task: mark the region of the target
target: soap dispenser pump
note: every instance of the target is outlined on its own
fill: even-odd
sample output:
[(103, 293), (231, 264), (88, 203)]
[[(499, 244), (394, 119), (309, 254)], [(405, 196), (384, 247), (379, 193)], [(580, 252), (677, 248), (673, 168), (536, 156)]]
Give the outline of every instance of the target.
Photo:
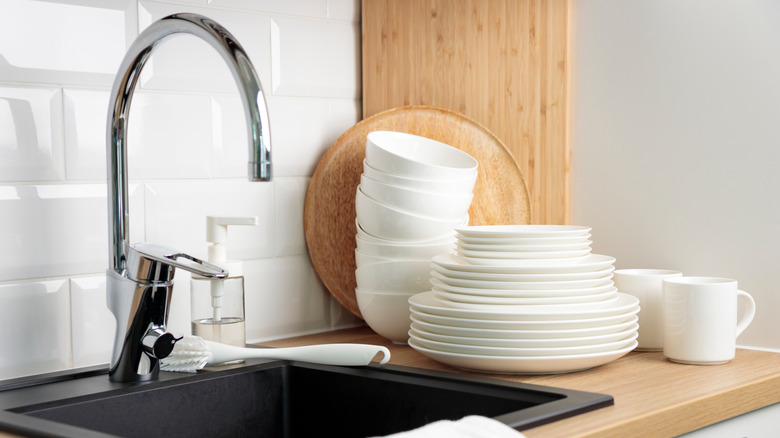
[(258, 217), (234, 217), (206, 216), (206, 240), (211, 244), (208, 248), (208, 262), (227, 270), (229, 277), (219, 280), (193, 275), (191, 283), (191, 306), (192, 334), (211, 341), (245, 348), (244, 282), (242, 261), (227, 261), (228, 225), (258, 225)]

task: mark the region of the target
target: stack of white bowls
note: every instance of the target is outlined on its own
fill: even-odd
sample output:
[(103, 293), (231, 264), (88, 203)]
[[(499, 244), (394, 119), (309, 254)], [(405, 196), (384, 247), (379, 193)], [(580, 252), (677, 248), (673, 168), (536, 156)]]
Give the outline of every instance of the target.
[(410, 296), (430, 289), (430, 259), (436, 255), (449, 253), (453, 247), (454, 228), (468, 225), (468, 211), (473, 196), (472, 192), (477, 176), (477, 161), (465, 152), (442, 143), (415, 135), (388, 131), (374, 131), (367, 135), (364, 169), (356, 194), (356, 278), (357, 282), (356, 297), (361, 314), (368, 325), (379, 334), (395, 342), (406, 343), (410, 324), (408, 300)]
[(569, 372), (598, 366), (621, 357), (636, 347), (638, 300), (632, 296), (618, 292), (612, 281), (615, 258), (606, 255), (590, 254), (589, 227), (545, 225), (459, 227), (455, 252), (432, 257), (432, 290), (410, 297), (411, 326), (409, 344), (425, 355), (456, 367), (501, 373), (550, 373)]

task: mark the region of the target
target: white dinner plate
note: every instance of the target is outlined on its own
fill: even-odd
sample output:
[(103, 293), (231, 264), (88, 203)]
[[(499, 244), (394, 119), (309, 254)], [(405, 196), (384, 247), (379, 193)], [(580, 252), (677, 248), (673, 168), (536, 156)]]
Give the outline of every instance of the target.
[(538, 289), (525, 289), (517, 288), (513, 282), (497, 282), (474, 280), (470, 280), (448, 277), (435, 270), (431, 272), (431, 279), (436, 279), (438, 282), (447, 286), (445, 290), (452, 292), (474, 295), (478, 295), (516, 297), (539, 297), (562, 296), (576, 296), (604, 292), (614, 285), (611, 273), (594, 283), (594, 286), (587, 287)]
[(412, 312), (411, 317), (412, 323), (431, 333), (461, 337), (510, 339), (514, 340), (523, 339), (527, 340), (534, 339), (563, 339), (595, 336), (612, 334), (627, 330), (639, 321), (636, 313), (605, 318), (600, 321), (594, 326), (582, 328), (564, 328), (556, 326), (547, 326), (537, 329), (533, 328), (525, 329), (503, 329), (459, 327), (420, 320), (420, 314)]
[(591, 234), (567, 236), (541, 237), (500, 238), (490, 237), (472, 237), (455, 234), (456, 239), (456, 243), (472, 244), (493, 246), (512, 245), (554, 245), (577, 244), (581, 244), (589, 241)]
[(509, 266), (481, 265), (473, 265), (465, 261), (456, 259), (454, 254), (441, 254), (433, 257), (431, 262), (440, 266), (451, 270), (468, 272), (485, 273), (510, 274), (554, 274), (588, 272), (605, 269), (614, 265), (615, 258), (610, 256), (595, 254), (591, 254), (582, 259), (564, 263), (552, 264), (546, 264), (542, 262), (536, 262), (530, 263), (526, 266), (520, 264)]
[(472, 226), (456, 227), (455, 230), (459, 235), (469, 237), (515, 238), (528, 238), (574, 236), (584, 235), (590, 233), (591, 227), (570, 225), (482, 225), (480, 226)]
[(584, 345), (560, 347), (531, 347), (517, 348), (482, 346), (451, 343), (432, 340), (420, 336), (409, 330), (410, 337), (416, 344), (429, 349), (444, 352), (483, 356), (522, 357), (549, 356), (575, 355), (588, 354), (619, 350), (625, 348), (634, 343), (638, 335), (635, 331), (626, 339), (589, 345)]
[[(546, 281), (525, 281), (475, 280), (467, 278), (451, 277), (446, 274), (442, 274), (440, 270), (434, 268), (431, 272), (431, 277), (453, 288), (459, 288), (454, 290), (475, 295), (491, 295), (493, 290), (502, 290), (506, 293), (522, 293), (526, 291), (546, 291), (547, 294), (576, 295), (580, 294), (578, 290), (585, 294), (590, 289), (598, 287), (602, 288), (612, 283), (612, 271), (601, 271), (601, 276), (576, 280)], [(478, 292), (466, 292), (474, 289)], [(485, 276), (481, 278), (489, 278)]]
[(434, 324), (452, 327), (497, 330), (564, 330), (598, 328), (628, 320), (640, 311), (637, 306), (621, 314), (603, 318), (560, 320), (531, 320), (527, 321), (521, 320), (491, 320), (469, 319), (436, 315), (423, 312), (410, 307), (410, 315), (414, 316), (417, 320)]
[[(453, 302), (469, 303), (476, 304), (497, 306), (538, 306), (561, 305), (575, 305), (580, 306), (584, 304), (597, 303), (606, 304), (608, 299), (612, 300), (617, 298), (617, 290), (614, 286), (602, 292), (593, 294), (568, 296), (516, 297), (510, 297), (495, 295), (475, 295), (457, 292), (448, 289), (446, 285), (432, 278), (431, 282), (433, 286), (432, 290), (438, 298)], [(581, 309), (584, 307), (577, 307)]]
[(570, 281), (611, 277), (615, 269), (614, 265), (609, 265), (601, 269), (581, 272), (561, 273), (531, 273), (509, 274), (483, 273), (453, 270), (432, 262), (431, 265), (432, 269), (446, 277), (469, 280), (495, 282), (499, 282), (507, 284), (511, 287), (513, 282), (525, 282)]
[(512, 312), (558, 312), (571, 310), (600, 309), (605, 307), (618, 299), (616, 290), (612, 293), (598, 301), (577, 303), (541, 304), (536, 305), (526, 304), (515, 305), (503, 304), (489, 304), (464, 302), (459, 299), (460, 295), (434, 290), (433, 291), (434, 295), (439, 302), (448, 307), (467, 310), (501, 311)]
[(458, 255), (469, 260), (475, 258), (486, 261), (480, 264), (487, 264), (487, 262), (506, 263), (510, 261), (519, 261), (543, 260), (554, 259), (553, 261), (558, 262), (558, 259), (569, 259), (587, 256), (591, 252), (590, 248), (574, 250), (558, 251), (485, 251), (469, 250), (458, 248), (454, 251)]
[(548, 266), (554, 266), (569, 265), (583, 261), (590, 255), (588, 250), (584, 255), (555, 258), (542, 258), (538, 257), (526, 258), (511, 258), (507, 259), (497, 258), (469, 257), (455, 253), (452, 254), (452, 258), (474, 266), (499, 267), (525, 267)]
[(540, 244), (513, 245), (501, 244), (473, 244), (456, 241), (455, 245), (459, 250), (487, 252), (492, 253), (506, 253), (511, 254), (517, 252), (536, 252), (540, 253), (564, 251), (572, 251), (589, 249), (593, 241), (587, 240), (587, 241), (575, 243), (538, 245)]
[(578, 355), (559, 356), (517, 357), (484, 356), (442, 352), (425, 348), (417, 344), (414, 340), (410, 340), (409, 345), (422, 354), (442, 363), (459, 368), (475, 371), (508, 374), (552, 374), (579, 371), (591, 368), (611, 362), (627, 354), (637, 346), (637, 341), (620, 350)]
[(436, 299), (432, 291), (428, 291), (411, 296), (408, 301), (411, 309), (434, 315), (446, 316), (461, 319), (519, 321), (563, 321), (587, 319), (624, 314), (638, 306), (639, 299), (629, 294), (619, 292), (616, 300), (600, 308), (590, 309), (567, 308), (562, 310), (535, 309), (527, 311), (513, 310), (502, 311), (498, 310), (472, 310), (452, 308)]
[(492, 338), (450, 335), (437, 333), (427, 330), (423, 323), (413, 322), (410, 329), (416, 336), (440, 342), (477, 346), (516, 348), (561, 347), (582, 346), (613, 342), (627, 339), (635, 335), (638, 329), (638, 324), (634, 322), (627, 324), (625, 328), (617, 332), (591, 336), (548, 338), (528, 338), (524, 337), (500, 338)]

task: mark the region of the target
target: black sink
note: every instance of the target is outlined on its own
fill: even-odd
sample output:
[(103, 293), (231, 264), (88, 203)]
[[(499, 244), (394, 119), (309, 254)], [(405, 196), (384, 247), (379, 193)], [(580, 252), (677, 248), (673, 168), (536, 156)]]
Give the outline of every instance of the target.
[(214, 372), (201, 372), (194, 375), (163, 372), (159, 381), (133, 385), (109, 382), (104, 368), (54, 374), (41, 379), (12, 381), (0, 386), (0, 409), (0, 429), (27, 435), (76, 437), (119, 436), (151, 437), (242, 436), (294, 438), (324, 435), (347, 437), (363, 437), (389, 434), (418, 427), (439, 419), (457, 419), (467, 415), (482, 415), (494, 418), (519, 430), (536, 426), (613, 404), (611, 396), (506, 381), (387, 365), (350, 368), (281, 361), (258, 362), (241, 367)]

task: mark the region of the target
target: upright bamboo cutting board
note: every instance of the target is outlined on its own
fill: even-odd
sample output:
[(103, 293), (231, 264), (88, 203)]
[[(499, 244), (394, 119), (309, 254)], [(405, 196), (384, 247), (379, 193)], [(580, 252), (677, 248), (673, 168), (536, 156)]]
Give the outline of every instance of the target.
[(362, 36), (363, 104), (364, 118), (386, 109), (409, 105), (428, 105), (455, 110), (478, 122), (495, 134), (507, 147), (522, 171), (531, 197), (532, 221), (536, 223), (565, 224), (569, 222), (569, 174), (570, 158), (569, 135), (570, 105), (570, 0), (362, 0)]
[(369, 132), (380, 130), (403, 132), (433, 139), (467, 152), (479, 162), (478, 177), (473, 191), (474, 195), (469, 211), (470, 225), (505, 224), (528, 224), (530, 217), (529, 197), (521, 172), (505, 146), (487, 129), (459, 113), (445, 109), (423, 106), (409, 106), (387, 110), (364, 119), (344, 133), (324, 155), (313, 175), (306, 195), (304, 211), (304, 230), (309, 254), (315, 269), (329, 292), (347, 309), (357, 316), (361, 316), (355, 293), (356, 284), (355, 271), (356, 225), (355, 194), (363, 171), (366, 137)]

